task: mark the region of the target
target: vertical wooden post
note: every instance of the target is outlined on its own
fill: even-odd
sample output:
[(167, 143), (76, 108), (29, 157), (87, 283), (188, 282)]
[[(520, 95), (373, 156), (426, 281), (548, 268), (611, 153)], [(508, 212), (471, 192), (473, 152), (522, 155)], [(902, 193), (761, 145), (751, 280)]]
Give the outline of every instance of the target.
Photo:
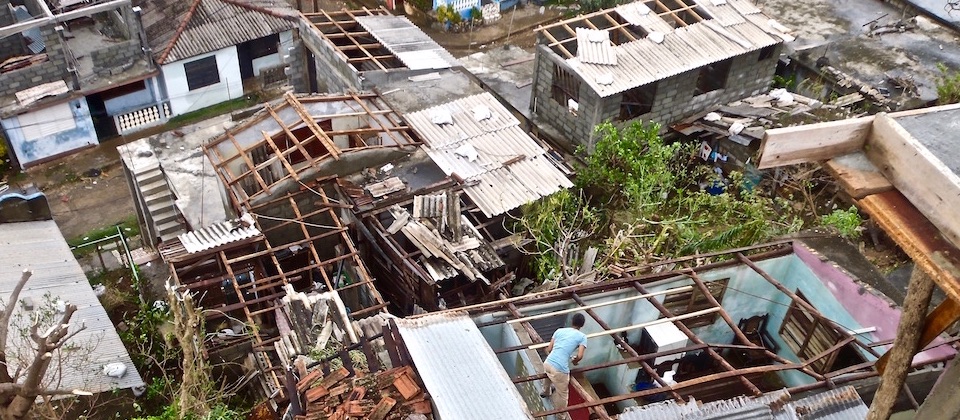
[(876, 364), (877, 369), (882, 373), (881, 381), (868, 413), (867, 420), (885, 420), (889, 419), (898, 396), (904, 385), (913, 357), (918, 349), (922, 327), (930, 302), (934, 286), (933, 279), (919, 267), (915, 267), (912, 274), (902, 309), (899, 324), (893, 346)]

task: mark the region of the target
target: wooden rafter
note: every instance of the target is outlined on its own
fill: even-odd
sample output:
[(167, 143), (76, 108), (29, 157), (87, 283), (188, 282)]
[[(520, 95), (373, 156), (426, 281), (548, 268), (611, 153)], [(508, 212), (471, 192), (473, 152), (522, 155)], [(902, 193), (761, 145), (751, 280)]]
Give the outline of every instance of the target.
[(308, 112), (292, 93), (288, 92), (284, 96), (285, 99), (300, 117), (303, 122), (313, 133), (316, 137), (324, 146), (333, 158), (339, 160), (340, 155), (340, 151), (332, 139), (327, 136), (323, 130), (310, 115)]

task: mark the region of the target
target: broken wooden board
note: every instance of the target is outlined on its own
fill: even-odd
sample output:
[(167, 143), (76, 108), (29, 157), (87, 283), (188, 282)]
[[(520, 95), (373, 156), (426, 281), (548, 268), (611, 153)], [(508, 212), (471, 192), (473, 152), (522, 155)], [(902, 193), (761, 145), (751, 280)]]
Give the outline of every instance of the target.
[(845, 192), (853, 198), (859, 199), (872, 194), (888, 191), (894, 188), (892, 184), (874, 164), (861, 152), (856, 152), (831, 159), (825, 162), (824, 167), (839, 183)]
[(938, 229), (899, 191), (893, 190), (886, 192), (870, 195), (858, 201), (858, 205), (895, 241), (914, 262), (918, 268), (923, 269), (950, 298), (960, 301), (960, 279), (934, 260), (934, 256), (937, 252), (956, 266), (960, 266), (960, 250), (943, 237)]
[(956, 174), (892, 118), (888, 115), (880, 114), (874, 120), (871, 138), (867, 143), (866, 154), (871, 161), (878, 165), (885, 176), (931, 223), (937, 227), (947, 240), (955, 246), (960, 246), (960, 222), (955, 213), (960, 207), (960, 177)]
[(826, 160), (860, 150), (865, 143), (871, 131), (873, 117), (859, 118), (800, 126), (766, 130), (760, 149), (762, 154), (757, 168), (762, 169), (809, 162)]

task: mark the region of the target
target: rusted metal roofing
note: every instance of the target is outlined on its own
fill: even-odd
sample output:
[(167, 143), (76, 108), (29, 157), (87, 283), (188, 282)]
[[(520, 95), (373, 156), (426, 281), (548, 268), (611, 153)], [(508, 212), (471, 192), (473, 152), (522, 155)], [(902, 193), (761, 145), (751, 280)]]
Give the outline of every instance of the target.
[[(71, 361), (52, 365), (44, 382), (44, 386), (51, 389), (78, 389), (96, 393), (144, 386), (143, 381), (119, 337), (111, 321), (54, 221), (53, 220), (0, 224), (0, 296), (7, 300), (23, 271), (29, 268), (34, 272), (19, 296), (21, 301), (28, 298), (33, 301), (35, 310), (57, 300), (76, 305), (78, 309), (71, 320), (72, 325), (86, 327), (67, 342), (67, 346), (76, 346), (79, 350), (71, 355), (63, 353)], [(32, 343), (29, 338), (16, 333), (15, 327), (10, 333), (8, 350), (29, 349)], [(127, 370), (120, 378), (107, 377), (103, 372), (103, 366), (120, 362)], [(17, 305), (12, 319), (31, 319), (33, 314), (21, 305)], [(12, 357), (11, 363), (16, 364), (19, 357)]]
[(616, 50), (613, 47), (610, 40), (610, 35), (608, 31), (583, 28), (576, 28), (578, 46), (577, 53), (579, 60), (584, 63), (608, 65), (617, 65), (617, 60)]
[(565, 188), (571, 187), (572, 183), (546, 156), (546, 151), (521, 128), (518, 120), (489, 93), (483, 93), (405, 115), (407, 122), (425, 142), (423, 149), (448, 176), (454, 174), (465, 180), (464, 191), (488, 218), (497, 215)]
[(158, 63), (163, 64), (185, 59), (292, 29), (296, 26), (297, 12), (281, 0), (141, 0), (140, 5), (143, 9), (143, 24), (151, 48)]
[(356, 21), (393, 54), (408, 68), (413, 70), (426, 69), (443, 69), (459, 65), (455, 58), (405, 17), (388, 15), (372, 15), (368, 16), (356, 16)]
[(676, 28), (642, 2), (629, 3), (600, 13), (617, 15), (646, 36), (638, 40), (611, 46), (609, 54), (589, 40), (597, 30), (583, 28), (583, 21), (594, 15), (579, 17), (556, 24), (576, 27), (577, 56), (565, 58), (568, 64), (595, 91), (603, 98), (710, 64), (793, 39), (783, 27), (746, 0), (733, 0), (723, 1), (697, 0), (698, 14), (706, 15), (702, 21)]
[(181, 234), (178, 238), (188, 253), (195, 253), (215, 248), (227, 244), (261, 236), (260, 232), (251, 221), (248, 223), (238, 219), (219, 222), (213, 224), (205, 228), (188, 232)]
[(399, 319), (395, 321), (404, 344), (436, 408), (435, 413), (439, 419), (478, 420), (498, 419), (511, 420), (533, 419), (522, 397), (481, 332), (465, 312), (448, 312), (443, 314), (429, 315), (414, 319)]

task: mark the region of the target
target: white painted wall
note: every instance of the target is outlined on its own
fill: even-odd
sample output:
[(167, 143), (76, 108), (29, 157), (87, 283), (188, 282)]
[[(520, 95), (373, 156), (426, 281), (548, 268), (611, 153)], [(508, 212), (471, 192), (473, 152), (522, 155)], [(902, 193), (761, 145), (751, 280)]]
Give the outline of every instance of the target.
[[(72, 120), (68, 121), (63, 120), (39, 122), (48, 117), (49, 113), (43, 112), (34, 112), (41, 117), (26, 115), (14, 116), (0, 120), (0, 125), (4, 130), (8, 141), (23, 169), (39, 161), (99, 143), (85, 98), (80, 98), (69, 102), (51, 106), (57, 108), (66, 107), (68, 112), (72, 115)], [(27, 124), (31, 124), (30, 128), (22, 127)]]
[(278, 66), (282, 63), (282, 57), (288, 47), (293, 46), (292, 31), (287, 31), (279, 33), (279, 47), (277, 53), (253, 59), (252, 62), (253, 71), (255, 76), (259, 75), (262, 69)]
[[(225, 101), (243, 96), (243, 89), (236, 46), (231, 46), (212, 53), (205, 54), (178, 61), (161, 66), (164, 82), (170, 103), (172, 116), (178, 115), (193, 111)], [(221, 82), (191, 91), (189, 90), (183, 64), (210, 56), (215, 54)]]

